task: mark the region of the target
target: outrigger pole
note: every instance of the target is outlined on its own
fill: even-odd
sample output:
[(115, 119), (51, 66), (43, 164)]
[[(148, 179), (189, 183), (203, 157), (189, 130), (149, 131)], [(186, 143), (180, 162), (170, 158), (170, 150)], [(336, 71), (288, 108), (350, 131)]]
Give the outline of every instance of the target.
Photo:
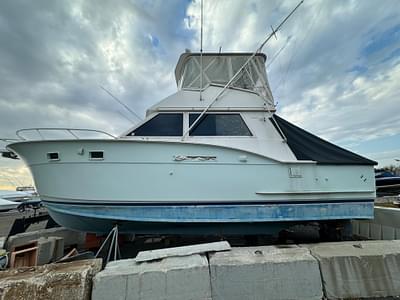
[[(276, 37), (276, 34), (284, 24), (294, 13), (300, 6), (305, 0), (301, 0), (296, 6), (286, 17), (274, 30), (272, 27), (272, 32), (260, 45), (256, 50), (246, 61), (241, 67), (233, 76), (223, 88), (217, 95), (195, 120), (185, 132), (182, 137), (182, 141), (187, 136), (194, 126), (196, 126), (199, 121), (209, 109), (222, 95), (225, 91), (232, 83), (241, 72), (247, 65), (262, 49), (270, 39), (274, 36)], [(199, 54), (202, 55), (202, 53)], [(200, 91), (201, 94), (201, 88)], [(202, 78), (202, 74), (201, 75)]]
[(201, 0), (201, 16), (200, 41), (200, 101), (204, 100), (202, 98), (203, 80), (203, 0)]

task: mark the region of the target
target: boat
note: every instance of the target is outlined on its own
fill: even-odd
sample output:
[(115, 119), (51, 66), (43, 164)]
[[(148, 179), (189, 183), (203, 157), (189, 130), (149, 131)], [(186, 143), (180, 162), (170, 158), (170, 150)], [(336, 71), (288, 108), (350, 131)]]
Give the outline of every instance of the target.
[(9, 211), (15, 209), (19, 207), (20, 203), (7, 200), (0, 198), (0, 212), (4, 212)]
[[(285, 228), (290, 225), (311, 222), (327, 223), (331, 222), (373, 218), (375, 193), (374, 162), (322, 139), (306, 131), (277, 115), (265, 68), (266, 55), (262, 53), (199, 53), (185, 52), (180, 57), (175, 70), (175, 75), (178, 91), (148, 109), (145, 119), (116, 137), (103, 131), (65, 128), (57, 129), (41, 128), (21, 129), (17, 133), (21, 140), (7, 144), (7, 150), (24, 160), (31, 172), (42, 200), (52, 218), (62, 226), (87, 232), (106, 233), (117, 224), (120, 232), (170, 234), (238, 234), (267, 233)], [(48, 130), (57, 130), (71, 134), (71, 138), (55, 139), (45, 138)], [(25, 137), (28, 132), (40, 133), (37, 139)], [(95, 136), (82, 137), (87, 131)]]
[(11, 201), (16, 202), (24, 202), (32, 199), (34, 196), (31, 192), (23, 191), (4, 190), (0, 190), (0, 198)]
[(376, 170), (375, 174), (376, 186), (377, 196), (381, 197), (382, 196), (395, 196), (400, 195), (400, 176), (396, 176), (394, 173), (384, 170)]

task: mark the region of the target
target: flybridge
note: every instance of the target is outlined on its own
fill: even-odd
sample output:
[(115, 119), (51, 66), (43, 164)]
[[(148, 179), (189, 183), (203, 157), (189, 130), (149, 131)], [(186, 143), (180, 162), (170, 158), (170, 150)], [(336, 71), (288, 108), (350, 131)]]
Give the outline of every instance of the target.
[[(252, 55), (252, 53), (203, 53), (202, 58), (199, 53), (185, 53), (181, 55), (175, 70), (175, 75), (178, 89), (195, 90), (203, 89), (209, 85), (213, 84), (225, 86), (231, 79), (242, 67)], [(262, 97), (268, 102), (273, 103), (273, 97), (269, 85), (265, 68), (266, 54), (259, 53), (255, 55), (245, 67), (240, 72), (230, 86), (231, 87), (253, 91)], [(201, 71), (201, 58), (203, 64), (202, 72)], [(203, 78), (200, 77), (202, 73)], [(200, 86), (202, 81), (202, 87)]]

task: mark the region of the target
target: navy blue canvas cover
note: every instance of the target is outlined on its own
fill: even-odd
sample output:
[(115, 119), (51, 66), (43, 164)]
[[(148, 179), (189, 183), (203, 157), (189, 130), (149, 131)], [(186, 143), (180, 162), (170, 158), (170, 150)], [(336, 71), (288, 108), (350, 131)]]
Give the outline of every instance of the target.
[(286, 137), (288, 145), (298, 160), (310, 160), (315, 161), (319, 164), (351, 165), (377, 165), (377, 162), (366, 158), (354, 153), (322, 139), (312, 134), (274, 114), (275, 115), (269, 119), (281, 135), (283, 134)]

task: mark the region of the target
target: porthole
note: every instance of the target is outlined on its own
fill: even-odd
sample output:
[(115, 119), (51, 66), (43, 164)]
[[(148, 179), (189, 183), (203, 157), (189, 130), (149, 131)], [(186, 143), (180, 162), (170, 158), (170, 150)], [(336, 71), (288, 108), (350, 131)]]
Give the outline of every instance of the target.
[(104, 151), (89, 151), (89, 159), (92, 160), (104, 160)]
[(47, 159), (51, 161), (58, 161), (59, 159), (59, 153), (57, 152), (48, 152), (47, 155)]

